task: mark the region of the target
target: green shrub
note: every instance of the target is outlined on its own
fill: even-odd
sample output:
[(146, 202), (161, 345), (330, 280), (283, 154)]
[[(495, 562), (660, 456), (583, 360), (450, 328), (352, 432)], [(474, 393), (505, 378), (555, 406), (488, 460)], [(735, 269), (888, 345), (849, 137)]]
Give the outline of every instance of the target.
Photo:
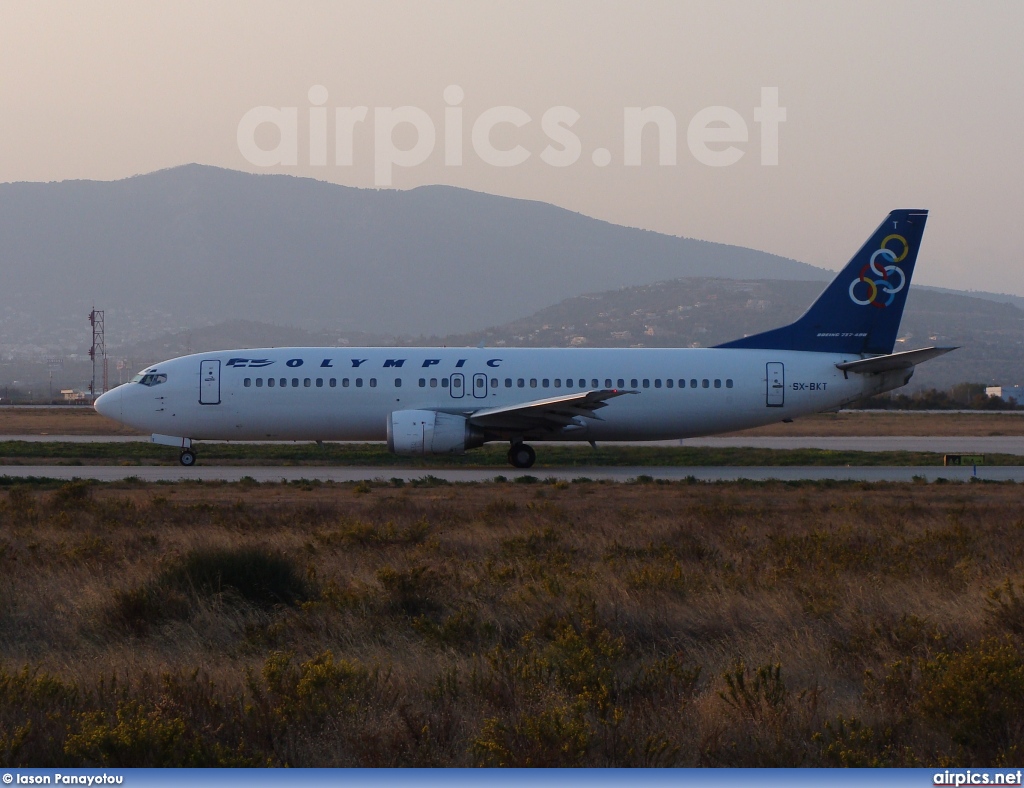
[(389, 566), (385, 566), (379, 569), (376, 574), (377, 579), (389, 597), (390, 605), (396, 610), (410, 616), (415, 616), (437, 611), (441, 607), (438, 595), (441, 585), (441, 580), (434, 570), (425, 565), (418, 565), (402, 570)]
[(1019, 635), (1024, 633), (1024, 595), (1019, 595), (1015, 586), (1008, 578), (1004, 583), (988, 592), (986, 599), (986, 613), (990, 622), (997, 627)]
[(58, 508), (66, 506), (80, 505), (91, 500), (91, 488), (93, 483), (87, 480), (79, 479), (75, 479), (62, 485), (54, 494), (53, 503)]
[(165, 620), (187, 618), (201, 601), (217, 597), (229, 603), (242, 602), (267, 611), (277, 605), (295, 605), (309, 599), (313, 592), (294, 563), (281, 553), (266, 548), (245, 546), (238, 548), (213, 548), (193, 551), (169, 564), (150, 581), (141, 587), (115, 591), (111, 620), (141, 634), (151, 625)]
[(960, 653), (943, 652), (921, 663), (918, 709), (923, 719), (949, 734), (954, 742), (968, 749), (976, 762), (1009, 765), (1024, 755), (1024, 727), (1021, 723), (1021, 715), (1024, 708), (1024, 654), (1014, 641), (992, 639), (968, 648)]

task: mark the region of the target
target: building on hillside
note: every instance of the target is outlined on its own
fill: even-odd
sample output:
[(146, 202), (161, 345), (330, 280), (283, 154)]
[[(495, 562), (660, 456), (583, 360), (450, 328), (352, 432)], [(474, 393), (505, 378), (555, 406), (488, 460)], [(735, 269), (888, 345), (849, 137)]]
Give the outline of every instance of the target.
[(992, 386), (986, 387), (985, 392), (986, 396), (994, 396), (1007, 401), (1013, 399), (1019, 404), (1024, 404), (1024, 386), (1018, 385), (1013, 386)]

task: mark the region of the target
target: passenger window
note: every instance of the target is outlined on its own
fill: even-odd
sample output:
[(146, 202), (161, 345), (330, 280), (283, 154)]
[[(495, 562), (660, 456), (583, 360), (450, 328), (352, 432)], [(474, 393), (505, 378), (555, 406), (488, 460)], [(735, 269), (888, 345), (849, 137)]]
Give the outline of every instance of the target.
[(287, 379), (283, 378), (281, 378), (279, 382), (280, 383), (280, 387), (287, 387)]
[(395, 381), (395, 387), (397, 388), (402, 386), (402, 382), (401, 378), (396, 378)]
[(311, 387), (311, 383), (312, 383), (311, 379), (307, 378), (303, 380), (303, 386), (306, 387)]
[(318, 388), (323, 387), (324, 383), (323, 379), (319, 378), (317, 379), (316, 380), (316, 385)]
[(376, 387), (377, 383), (377, 382), (376, 378), (373, 378), (369, 379), (369, 386), (372, 387)]
[(536, 388), (538, 384), (536, 379), (530, 379), (530, 387), (532, 388)]
[[(609, 389), (612, 388), (612, 380), (610, 379), (605, 379), (605, 388)], [(595, 388), (596, 386), (596, 380), (595, 382)]]
[(691, 379), (690, 382), (690, 388), (697, 388), (698, 384), (697, 380), (695, 379)]
[(645, 388), (645, 389), (650, 387), (650, 383), (649, 379), (643, 379), (643, 388)]
[(362, 387), (363, 385), (363, 379), (361, 378), (356, 378), (355, 381), (355, 386), (358, 387)]
[(498, 379), (494, 378), (492, 378), (490, 382), (491, 388), (497, 388), (498, 386)]
[(349, 387), (351, 381), (347, 378), (343, 378), (345, 379), (342, 379), (342, 387)]
[(734, 384), (732, 379), (727, 379), (726, 382), (726, 387), (732, 389)]
[(671, 379), (667, 379), (665, 383), (667, 388), (673, 388), (675, 382)]
[(625, 383), (624, 379), (618, 379), (617, 383), (617, 387), (620, 389), (625, 388)]
[(449, 386), (449, 379), (447, 378), (442, 378), (441, 381), (441, 387), (446, 388), (450, 387)]
[(299, 379), (297, 378), (293, 378), (292, 381), (292, 387), (298, 387), (299, 385)]
[(251, 379), (249, 378), (245, 378), (243, 382), (244, 387), (251, 387)]
[(337, 379), (331, 378), (329, 381), (329, 386), (333, 388), (337, 386)]
[(550, 384), (550, 383), (549, 379), (542, 379), (542, 387), (545, 388), (549, 388)]
[(276, 379), (271, 378), (267, 380), (267, 383), (268, 387), (274, 387), (276, 384)]
[(561, 386), (561, 379), (555, 379), (554, 382), (554, 387), (556, 388), (560, 388)]
[(579, 379), (579, 387), (582, 388), (586, 388), (586, 380), (584, 379)]
[(680, 379), (678, 382), (679, 388), (684, 388), (686, 387), (686, 383), (685, 379)]
[(511, 388), (512, 386), (512, 379), (510, 378), (506, 378), (504, 382), (505, 388)]
[(701, 383), (702, 387), (706, 389), (707, 388), (709, 388), (709, 380), (707, 379), (703, 379)]
[(426, 379), (420, 378), (418, 381), (418, 386), (423, 389), (426, 385)]
[(524, 388), (525, 384), (525, 380), (521, 378), (517, 380), (517, 387), (520, 388)]
[(631, 379), (631, 388), (635, 389), (638, 388), (638, 380), (636, 379)]
[(662, 384), (662, 383), (661, 379), (655, 379), (654, 383), (654, 387), (657, 388), (661, 388)]
[(256, 381), (256, 387), (262, 387), (263, 385), (263, 379), (261, 378), (257, 378)]
[(430, 387), (432, 388), (436, 388), (438, 384), (438, 383), (437, 379), (432, 378), (431, 380), (430, 378)]
[(714, 382), (714, 386), (717, 390), (717, 388), (721, 388), (723, 382), (719, 379), (715, 379)]

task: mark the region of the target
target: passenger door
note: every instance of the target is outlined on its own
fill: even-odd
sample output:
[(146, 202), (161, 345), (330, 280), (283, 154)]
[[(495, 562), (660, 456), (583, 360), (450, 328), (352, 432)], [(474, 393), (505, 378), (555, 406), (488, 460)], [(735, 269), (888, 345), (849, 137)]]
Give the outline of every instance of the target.
[(199, 403), (206, 405), (217, 405), (221, 403), (220, 382), (220, 360), (206, 360), (201, 362), (200, 385), (200, 394)]
[(476, 398), (486, 398), (488, 390), (488, 380), (486, 375), (478, 373), (473, 376), (473, 396)]
[(780, 362), (769, 362), (766, 366), (767, 370), (766, 381), (766, 407), (782, 407), (784, 404), (784, 393), (785, 389), (784, 374), (784, 365)]
[(464, 395), (464, 376), (460, 373), (450, 375), (450, 396), (453, 398), (462, 398)]

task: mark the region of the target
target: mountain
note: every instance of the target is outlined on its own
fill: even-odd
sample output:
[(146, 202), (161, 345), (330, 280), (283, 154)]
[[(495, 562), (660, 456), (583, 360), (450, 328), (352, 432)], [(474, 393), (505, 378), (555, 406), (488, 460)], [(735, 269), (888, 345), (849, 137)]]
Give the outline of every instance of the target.
[[(266, 345), (469, 344), (707, 345), (785, 323), (805, 309), (834, 273), (759, 251), (616, 226), (549, 205), (439, 186), (404, 191), (356, 189), (290, 176), (245, 174), (196, 164), (118, 181), (0, 184), (0, 254), (4, 275), (0, 296), (0, 385), (15, 380), (79, 386), (87, 367), (88, 327), (85, 318), (93, 304), (106, 311), (107, 349), (113, 359), (130, 358), (130, 368), (193, 350)], [(910, 346), (945, 341), (971, 348), (927, 366), (944, 380), (1006, 382), (1020, 378), (1021, 340), (1022, 297), (979, 293), (964, 294), (914, 286), (904, 324)], [(58, 372), (47, 371), (44, 357), (64, 358)]]
[[(789, 323), (801, 315), (823, 290), (822, 282), (689, 278), (574, 297), (524, 318), (480, 332), (448, 337), (448, 343), (528, 346), (707, 347)], [(1024, 383), (1024, 311), (1008, 303), (913, 286), (907, 300), (896, 351), (933, 345), (956, 346), (963, 348), (917, 368), (911, 388), (947, 388), (964, 381), (1009, 385)]]
[[(527, 317), (484, 330), (442, 337), (417, 337), (301, 330), (238, 320), (195, 331), (180, 332), (124, 349), (137, 367), (189, 352), (263, 346), (466, 345), (549, 347), (707, 347), (784, 324), (797, 318), (822, 291), (822, 282), (688, 278), (577, 296), (543, 309)], [(896, 350), (938, 345), (959, 345), (963, 349), (920, 366), (911, 387), (945, 389), (965, 381), (1010, 385), (1024, 383), (1024, 310), (990, 300), (926, 289), (911, 288)]]
[(254, 175), (195, 164), (113, 182), (0, 183), (0, 253), (5, 279), (0, 294), (0, 334), (7, 349), (81, 344), (84, 318), (93, 305), (107, 312), (108, 345), (236, 319), (291, 325), (305, 329), (400, 334), (465, 332), (512, 320), (560, 300), (583, 293), (686, 276), (710, 275), (728, 278), (827, 279), (829, 271), (750, 249), (617, 226), (543, 203), (488, 195), (446, 186), (427, 186), (408, 191), (359, 189), (284, 175)]

